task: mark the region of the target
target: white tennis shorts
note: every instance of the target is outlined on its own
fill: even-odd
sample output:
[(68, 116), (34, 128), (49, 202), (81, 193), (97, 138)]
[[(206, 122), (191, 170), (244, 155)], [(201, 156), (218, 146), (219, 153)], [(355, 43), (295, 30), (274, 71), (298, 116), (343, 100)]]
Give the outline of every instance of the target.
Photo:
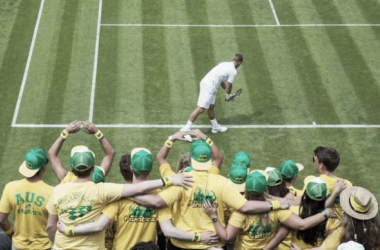
[(213, 89), (210, 85), (212, 84), (208, 82), (202, 80), (200, 84), (200, 91), (198, 99), (197, 106), (207, 109), (209, 109), (210, 105), (214, 105), (217, 91)]

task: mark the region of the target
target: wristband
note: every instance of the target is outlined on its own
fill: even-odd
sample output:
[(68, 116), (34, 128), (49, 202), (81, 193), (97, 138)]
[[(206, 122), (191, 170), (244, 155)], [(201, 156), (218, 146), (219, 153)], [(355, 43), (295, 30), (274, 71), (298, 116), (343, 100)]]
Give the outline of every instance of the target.
[(206, 141), (207, 145), (208, 143), (210, 147), (213, 145), (213, 141), (211, 140), (212, 139), (207, 137)]
[(4, 232), (5, 235), (10, 236), (14, 233), (13, 228), (12, 226), (9, 230), (5, 231)]
[(201, 239), (198, 232), (194, 232), (192, 240), (194, 242), (202, 240)]
[(272, 202), (273, 210), (279, 210), (281, 207), (281, 205), (279, 201), (277, 200), (273, 201)]
[(61, 136), (64, 140), (68, 138), (67, 137), (69, 136), (69, 133), (65, 130), (63, 130), (60, 135), (60, 138)]
[(103, 133), (99, 130), (93, 135), (99, 140), (102, 140), (104, 137)]
[(164, 183), (164, 187), (168, 187), (173, 185), (173, 182), (171, 178), (169, 177), (164, 177), (166, 178), (162, 178), (162, 179)]
[(321, 212), (325, 219), (328, 219), (328, 215), (327, 214), (324, 210)]
[(271, 211), (273, 211), (273, 205), (272, 201), (269, 201), (270, 212)]
[(66, 226), (65, 233), (66, 236), (72, 236), (76, 235), (74, 233), (74, 226), (72, 225), (68, 226)]
[(169, 140), (168, 139), (165, 143), (165, 146), (169, 148), (173, 148), (172, 147), (174, 143), (173, 141)]

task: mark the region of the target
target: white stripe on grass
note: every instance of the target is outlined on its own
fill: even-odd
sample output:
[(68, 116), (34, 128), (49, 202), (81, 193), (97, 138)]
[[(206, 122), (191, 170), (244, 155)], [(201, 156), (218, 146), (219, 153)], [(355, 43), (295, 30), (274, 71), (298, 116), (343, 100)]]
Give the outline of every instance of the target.
[(25, 68), (21, 86), (20, 89), (14, 114), (12, 121), (12, 127), (16, 124), (19, 111), (26, 83), (28, 75), (30, 65), (33, 54), (36, 39), (43, 10), (44, 6), (45, 0), (41, 0), (40, 6), (37, 18), (31, 43), (29, 53), (27, 60), (26, 66)]
[(99, 48), (100, 30), (101, 24), (102, 4), (102, 0), (99, 0), (99, 9), (98, 16), (97, 31), (96, 36), (95, 51), (94, 60), (93, 73), (92, 84), (90, 102), (89, 120), (91, 123), (93, 119), (94, 103), (95, 99), (96, 81), (97, 74), (98, 56)]
[(274, 7), (274, 5), (272, 1), (273, 0), (269, 0), (269, 3), (271, 7), (272, 12), (274, 16), (276, 23), (277, 26), (281, 25), (278, 18), (276, 11)]
[(101, 24), (101, 26), (108, 27), (197, 27), (220, 28), (243, 28), (247, 27), (248, 28), (255, 27), (259, 28), (272, 27), (276, 28), (289, 27), (376, 27), (380, 26), (380, 24), (376, 23), (370, 24), (332, 24), (282, 24), (278, 25), (270, 24), (241, 24), (237, 25), (227, 24), (222, 25), (212, 24), (136, 24), (128, 23), (130, 24), (125, 24), (119, 23), (121, 24)]
[[(359, 129), (380, 129), (380, 124), (325, 124), (325, 125), (313, 123), (314, 124), (296, 124), (274, 125), (265, 124), (263, 125), (254, 125), (250, 124), (244, 125), (224, 125), (231, 129), (320, 129), (324, 128), (333, 129), (352, 128)], [(102, 128), (159, 128), (163, 129), (174, 128), (182, 128), (183, 124), (146, 124), (96, 124), (97, 127)], [(65, 128), (68, 124), (15, 124), (11, 127), (22, 128)], [(193, 128), (211, 128), (211, 125), (194, 125)]]

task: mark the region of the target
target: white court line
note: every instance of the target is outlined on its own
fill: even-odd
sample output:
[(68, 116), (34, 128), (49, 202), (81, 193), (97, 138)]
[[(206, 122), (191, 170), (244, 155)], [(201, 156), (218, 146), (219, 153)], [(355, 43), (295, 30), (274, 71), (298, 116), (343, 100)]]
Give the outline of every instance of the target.
[(380, 24), (375, 23), (373, 24), (283, 24), (279, 25), (269, 24), (261, 24), (263, 25), (257, 24), (258, 25), (253, 24), (229, 25), (230, 24), (222, 25), (210, 24), (206, 25), (198, 24), (101, 24), (101, 26), (108, 27), (203, 27), (226, 28), (243, 28), (248, 27), (246, 28), (256, 27), (260, 28), (271, 27), (279, 28), (284, 27), (376, 27), (380, 26)]
[(99, 0), (99, 7), (98, 18), (97, 29), (96, 38), (95, 51), (94, 60), (93, 73), (92, 84), (91, 93), (90, 104), (89, 121), (92, 122), (93, 118), (94, 103), (95, 99), (96, 81), (97, 74), (98, 56), (99, 48), (100, 30), (101, 24), (102, 4), (102, 0)]
[(273, 14), (276, 22), (277, 26), (281, 25), (278, 18), (276, 11), (274, 7), (274, 5), (272, 1), (273, 0), (269, 0), (269, 3), (271, 7), (272, 11)]
[[(238, 129), (308, 129), (331, 128), (367, 128), (365, 129), (374, 128), (380, 128), (380, 125), (372, 124), (325, 124), (325, 125), (313, 123), (312, 125), (308, 124), (302, 124), (272, 125), (225, 125), (229, 128)], [(162, 129), (171, 128), (179, 128), (183, 127), (183, 124), (176, 124), (172, 125), (168, 124), (96, 124), (97, 127), (102, 128), (164, 128)], [(65, 128), (69, 124), (16, 124), (12, 127), (23, 128)], [(211, 128), (211, 125), (193, 125), (193, 128)]]
[(41, 0), (40, 8), (34, 30), (34, 32), (33, 36), (27, 61), (23, 77), (22, 82), (19, 93), (15, 110), (14, 115), (12, 121), (12, 127), (17, 124), (16, 123), (17, 119), (24, 91), (28, 75), (28, 73), (33, 53), (36, 39), (42, 14), (43, 9), (45, 0)]

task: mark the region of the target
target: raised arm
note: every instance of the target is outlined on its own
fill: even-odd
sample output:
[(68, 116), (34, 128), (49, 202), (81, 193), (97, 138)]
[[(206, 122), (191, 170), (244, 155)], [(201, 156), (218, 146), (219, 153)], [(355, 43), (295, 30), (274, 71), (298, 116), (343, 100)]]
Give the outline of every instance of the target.
[(62, 132), (61, 134), (56, 140), (50, 148), (48, 152), (50, 161), (51, 163), (52, 169), (59, 181), (62, 181), (65, 177), (67, 173), (67, 171), (64, 167), (58, 155), (64, 142), (69, 135), (77, 132), (80, 130), (81, 122), (79, 121), (74, 121), (68, 125)]
[(170, 142), (174, 143), (175, 141), (182, 140), (182, 141), (186, 139), (183, 138), (183, 136), (189, 133), (185, 132), (180, 131), (170, 136), (169, 138), (161, 148), (157, 154), (157, 161), (159, 166), (168, 163), (167, 158), (169, 154), (171, 147), (172, 147)]
[(68, 226), (63, 223), (63, 222), (59, 221), (57, 224), (57, 228), (60, 233), (65, 234), (66, 234), (66, 229), (74, 230), (73, 231), (73, 233), (67, 236), (80, 235), (86, 235), (103, 231), (109, 224), (111, 221), (108, 217), (103, 214), (102, 214), (97, 221), (79, 225), (74, 227), (75, 226)]
[[(169, 220), (165, 220), (167, 221), (160, 222), (160, 225), (161, 229), (166, 237), (174, 238), (174, 239), (186, 241), (191, 241), (196, 237), (195, 233), (185, 231), (180, 229), (173, 226), (171, 221)], [(204, 232), (199, 235), (198, 234), (196, 235), (200, 236), (200, 241), (205, 244), (214, 244), (218, 242), (218, 236), (213, 232)]]
[(207, 199), (203, 204), (203, 208), (206, 213), (207, 214), (208, 214), (212, 221), (215, 229), (218, 235), (223, 242), (230, 242), (235, 240), (239, 232), (240, 228), (235, 227), (230, 224), (228, 224), (226, 228), (221, 224), (219, 219), (218, 217), (217, 210)]
[(317, 225), (322, 222), (329, 217), (335, 217), (335, 215), (331, 208), (328, 208), (323, 211), (312, 216), (303, 219), (293, 213), (289, 218), (282, 222), (282, 224), (289, 228), (296, 230), (305, 230), (313, 227)]
[(87, 121), (81, 123), (84, 127), (84, 132), (85, 132), (92, 135), (96, 135), (96, 137), (99, 141), (105, 155), (102, 160), (100, 166), (104, 170), (105, 174), (106, 175), (107, 175), (112, 165), (113, 160), (115, 155), (115, 151), (111, 144), (109, 142), (104, 136), (100, 130), (93, 124)]

